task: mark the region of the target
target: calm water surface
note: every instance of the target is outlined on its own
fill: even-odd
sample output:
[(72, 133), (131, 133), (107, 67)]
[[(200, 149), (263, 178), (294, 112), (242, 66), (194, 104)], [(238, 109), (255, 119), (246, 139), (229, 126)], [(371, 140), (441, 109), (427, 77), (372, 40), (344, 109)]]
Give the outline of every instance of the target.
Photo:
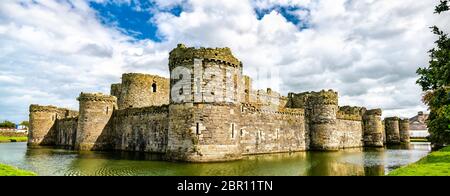
[(48, 148), (28, 149), (25, 143), (0, 143), (0, 162), (33, 171), (40, 175), (159, 175), (233, 175), (255, 176), (274, 175), (292, 176), (317, 175), (384, 175), (396, 168), (416, 161), (425, 156), (431, 151), (430, 143), (413, 143), (406, 145), (383, 148), (359, 148), (343, 150), (338, 152), (304, 152), (251, 156), (246, 157), (242, 160), (230, 162), (214, 163), (181, 163), (160, 161), (157, 155), (142, 153), (96, 152), (79, 152), (61, 149)]

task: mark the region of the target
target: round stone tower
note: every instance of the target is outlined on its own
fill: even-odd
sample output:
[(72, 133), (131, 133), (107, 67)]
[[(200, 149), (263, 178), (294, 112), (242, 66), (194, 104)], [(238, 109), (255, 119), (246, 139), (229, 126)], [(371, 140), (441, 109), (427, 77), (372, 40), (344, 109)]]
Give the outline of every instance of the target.
[(364, 113), (363, 118), (363, 126), (364, 130), (363, 131), (363, 135), (364, 145), (367, 146), (378, 147), (382, 147), (383, 145), (383, 126), (381, 118), (382, 113), (382, 109), (374, 109), (372, 110), (368, 110)]
[(403, 119), (400, 119), (399, 122), (399, 126), (400, 142), (405, 143), (409, 143), (410, 141), (409, 124), (409, 119), (407, 118)]
[(30, 129), (28, 133), (28, 146), (46, 145), (50, 145), (54, 144), (54, 138), (55, 122), (58, 117), (57, 115), (58, 111), (57, 107), (53, 106), (42, 106), (32, 104), (34, 105), (30, 105), (29, 110), (30, 113), (29, 116)]
[(239, 94), (238, 90), (239, 82), (242, 77), (242, 65), (240, 61), (233, 56), (229, 48), (189, 48), (180, 43), (176, 48), (171, 51), (169, 56), (170, 86), (169, 124), (168, 136), (167, 159), (198, 162), (228, 160), (241, 158), (239, 146), (239, 137), (235, 137), (239, 129), (240, 102), (237, 96)]
[(399, 122), (399, 118), (397, 117), (387, 117), (389, 118), (385, 118), (385, 125), (386, 143), (389, 144), (399, 144), (400, 142)]
[(338, 109), (338, 96), (337, 92), (330, 90), (328, 91), (314, 92), (310, 94), (307, 98), (307, 110), (309, 110), (310, 128), (310, 145), (311, 149), (318, 150), (322, 150), (331, 151), (338, 150), (340, 144), (337, 127), (337, 116), (336, 116)]
[(138, 73), (126, 73), (122, 75), (122, 82), (119, 90), (117, 86), (115, 90), (116, 91), (120, 90), (120, 93), (115, 93), (121, 95), (117, 96), (118, 98), (118, 105), (119, 109), (130, 108), (135, 108), (153, 106), (158, 106), (170, 103), (169, 102), (169, 79), (154, 75)]
[(116, 106), (117, 99), (113, 96), (108, 95), (104, 95), (100, 93), (81, 93), (78, 98), (79, 104), (79, 118), (76, 137), (75, 149), (80, 150), (100, 150), (105, 148), (108, 144), (108, 138), (104, 137), (107, 131), (107, 125), (111, 117)]

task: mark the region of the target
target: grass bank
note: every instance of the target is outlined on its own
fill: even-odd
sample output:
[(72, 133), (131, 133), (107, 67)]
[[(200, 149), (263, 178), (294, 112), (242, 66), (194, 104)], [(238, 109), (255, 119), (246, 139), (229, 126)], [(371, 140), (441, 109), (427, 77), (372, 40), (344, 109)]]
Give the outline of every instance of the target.
[(428, 142), (428, 140), (424, 138), (412, 138), (411, 137), (410, 142)]
[(30, 171), (24, 170), (19, 169), (12, 166), (6, 165), (0, 163), (0, 176), (36, 176), (36, 173)]
[(438, 151), (433, 152), (428, 155), (417, 162), (397, 169), (392, 171), (387, 175), (392, 176), (450, 176), (450, 145)]
[(0, 136), (0, 142), (25, 142), (27, 141), (27, 137), (23, 137), (9, 136)]

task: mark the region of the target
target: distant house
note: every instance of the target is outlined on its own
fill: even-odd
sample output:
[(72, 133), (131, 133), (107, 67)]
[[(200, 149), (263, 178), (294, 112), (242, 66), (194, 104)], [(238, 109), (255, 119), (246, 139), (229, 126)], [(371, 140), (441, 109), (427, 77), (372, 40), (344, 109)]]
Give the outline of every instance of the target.
[(28, 132), (28, 127), (21, 125), (16, 125), (16, 127), (14, 128), (8, 128), (2, 127), (0, 128), (0, 132), (11, 132), (26, 133)]
[(429, 134), (427, 126), (426, 121), (428, 118), (428, 114), (424, 114), (421, 110), (417, 115), (409, 119), (410, 133), (411, 138), (424, 138), (428, 136)]

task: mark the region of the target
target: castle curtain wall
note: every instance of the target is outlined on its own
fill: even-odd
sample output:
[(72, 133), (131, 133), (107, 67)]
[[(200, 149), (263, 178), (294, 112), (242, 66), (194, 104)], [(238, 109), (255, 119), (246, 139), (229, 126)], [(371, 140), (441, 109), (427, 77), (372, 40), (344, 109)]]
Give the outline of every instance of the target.
[(339, 147), (341, 148), (345, 148), (362, 147), (363, 145), (363, 130), (362, 121), (358, 120), (337, 119), (337, 128), (339, 140), (340, 142)]
[(163, 153), (166, 151), (167, 144), (168, 118), (168, 105), (156, 106), (140, 108), (131, 108), (115, 111), (113, 117), (112, 121), (109, 127), (111, 134), (108, 134), (111, 142), (115, 150), (132, 151)]
[(74, 146), (76, 136), (76, 132), (78, 124), (78, 117), (72, 117), (70, 118), (58, 119), (56, 122), (56, 133), (57, 131), (56, 139), (55, 141), (57, 146), (61, 146), (70, 148)]
[(240, 140), (240, 147), (243, 155), (252, 154), (273, 153), (282, 152), (304, 151), (308, 149), (309, 143), (309, 134), (306, 129), (303, 109), (291, 109), (283, 112), (269, 111), (263, 111), (249, 107), (243, 108), (241, 124), (238, 132)]

